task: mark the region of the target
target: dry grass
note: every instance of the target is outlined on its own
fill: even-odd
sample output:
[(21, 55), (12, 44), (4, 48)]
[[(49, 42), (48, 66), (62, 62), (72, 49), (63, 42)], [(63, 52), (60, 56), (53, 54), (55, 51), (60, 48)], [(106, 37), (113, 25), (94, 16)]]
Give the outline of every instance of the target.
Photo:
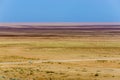
[[(67, 38), (64, 37), (60, 38), (56, 37), (52, 38), (48, 38), (34, 37), (35, 38), (29, 37), (24, 38), (20, 37), (13, 38), (7, 37), (2, 38), (1, 36), (0, 41), (0, 62), (15, 62), (20, 61), (18, 62), (33, 60), (61, 60), (80, 59), (85, 59), (104, 58), (120, 58), (120, 39), (115, 37), (109, 38), (111, 37), (106, 38), (102, 37), (79, 37), (71, 38), (67, 37)], [(119, 80), (120, 76), (120, 61), (118, 60), (108, 60), (110, 61), (104, 60), (97, 60), (95, 61), (91, 61), (71, 62), (45, 62), (37, 64), (33, 63), (21, 64), (16, 65), (8, 64), (1, 64), (0, 67), (0, 80)]]
[[(103, 79), (101, 80), (119, 80), (120, 76), (120, 71), (118, 67), (120, 67), (120, 65), (116, 62), (118, 61), (111, 62), (113, 61), (102, 63), (100, 63), (95, 61), (91, 62), (91, 61), (89, 62), (82, 62), (78, 63), (70, 62), (66, 63), (50, 62), (49, 63), (31, 64), (27, 63), (29, 64), (12, 65), (4, 65), (4, 68), (1, 64), (0, 73), (2, 74), (0, 75), (5, 77), (5, 80), (9, 80), (10, 78), (14, 78), (22, 80), (28, 80), (26, 79), (35, 80), (47, 80), (45, 79), (50, 80), (95, 80), (95, 79), (99, 80)], [(109, 65), (113, 65), (114, 66), (109, 66)]]

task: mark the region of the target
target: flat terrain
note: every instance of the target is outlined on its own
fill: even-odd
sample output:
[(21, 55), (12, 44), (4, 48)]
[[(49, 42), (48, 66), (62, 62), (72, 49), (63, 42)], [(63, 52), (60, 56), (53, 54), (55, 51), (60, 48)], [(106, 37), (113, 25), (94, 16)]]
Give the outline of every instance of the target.
[(118, 25), (96, 25), (84, 26), (86, 25), (78, 26), (79, 25), (71, 26), (52, 26), (20, 25), (14, 25), (12, 26), (4, 25), (0, 27), (0, 36), (1, 34), (0, 41), (0, 80), (119, 80), (120, 78), (120, 35), (119, 37), (120, 31), (120, 26)]

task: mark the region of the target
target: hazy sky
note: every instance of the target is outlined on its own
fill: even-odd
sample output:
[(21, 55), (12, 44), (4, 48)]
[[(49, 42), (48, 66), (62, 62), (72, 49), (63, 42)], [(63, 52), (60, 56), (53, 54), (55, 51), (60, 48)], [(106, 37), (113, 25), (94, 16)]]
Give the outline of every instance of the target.
[(120, 0), (0, 0), (0, 22), (120, 22)]

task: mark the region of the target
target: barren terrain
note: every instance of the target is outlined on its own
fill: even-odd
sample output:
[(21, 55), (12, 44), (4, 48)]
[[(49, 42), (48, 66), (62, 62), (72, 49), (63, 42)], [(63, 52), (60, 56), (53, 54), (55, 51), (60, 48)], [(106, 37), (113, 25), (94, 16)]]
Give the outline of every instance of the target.
[(15, 25), (2, 25), (4, 24), (0, 25), (0, 80), (119, 80), (120, 78), (120, 35), (119, 37), (120, 31), (120, 25), (116, 24), (112, 25), (59, 25), (31, 25), (33, 24), (28, 25), (24, 24), (19, 25), (13, 24)]

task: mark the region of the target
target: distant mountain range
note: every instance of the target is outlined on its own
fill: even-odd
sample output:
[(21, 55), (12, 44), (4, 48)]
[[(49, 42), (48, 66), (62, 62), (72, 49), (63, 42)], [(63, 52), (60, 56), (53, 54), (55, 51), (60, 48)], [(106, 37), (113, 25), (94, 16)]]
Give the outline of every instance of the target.
[(28, 36), (35, 37), (33, 36), (41, 37), (45, 36), (54, 37), (52, 36), (56, 37), (56, 36), (58, 37), (63, 36), (67, 37), (68, 36), (107, 36), (105, 35), (109, 36), (113, 36), (120, 35), (120, 23), (0, 23), (0, 36)]

